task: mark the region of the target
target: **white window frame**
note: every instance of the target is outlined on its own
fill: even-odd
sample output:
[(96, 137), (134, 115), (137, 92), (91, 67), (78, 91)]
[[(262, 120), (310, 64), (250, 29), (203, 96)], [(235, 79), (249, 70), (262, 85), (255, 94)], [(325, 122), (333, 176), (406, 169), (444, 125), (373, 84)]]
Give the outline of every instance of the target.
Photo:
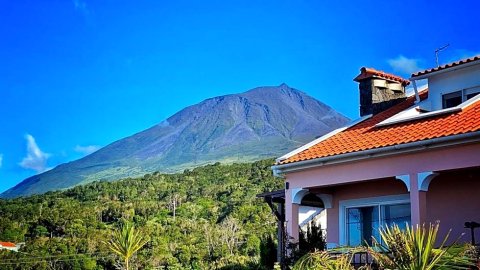
[[(442, 96), (442, 109), (449, 109), (444, 107), (444, 98), (447, 94), (448, 95), (455, 93), (459, 93), (462, 99), (460, 104), (465, 103), (463, 102), (467, 101), (467, 95), (473, 94), (477, 93), (478, 95), (480, 92), (480, 86), (473, 86), (475, 87), (471, 87), (454, 91), (453, 91), (446, 93), (442, 93), (441, 98)], [(454, 107), (450, 107), (448, 108), (452, 108)]]
[(467, 95), (474, 94), (480, 94), (480, 86), (477, 86), (468, 88), (462, 90), (462, 100), (464, 103), (467, 99)]
[[(402, 194), (398, 195), (394, 195), (374, 197), (364, 198), (359, 199), (343, 200), (339, 201), (339, 243), (341, 247), (347, 245), (347, 209), (361, 207), (378, 206), (381, 213), (381, 206), (390, 205), (403, 204), (410, 203), (410, 199), (409, 194)], [(381, 215), (379, 218), (381, 223)]]

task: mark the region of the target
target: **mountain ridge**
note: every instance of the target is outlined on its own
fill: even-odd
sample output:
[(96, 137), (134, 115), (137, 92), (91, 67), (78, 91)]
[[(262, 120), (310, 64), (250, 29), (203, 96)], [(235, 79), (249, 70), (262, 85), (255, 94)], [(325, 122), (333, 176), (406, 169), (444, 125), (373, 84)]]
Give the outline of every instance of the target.
[(188, 106), (152, 127), (116, 141), (83, 158), (60, 165), (49, 171), (30, 177), (0, 195), (5, 198), (29, 195), (59, 189), (63, 189), (98, 180), (111, 180), (142, 175), (146, 173), (157, 171), (170, 173), (214, 162), (246, 162), (278, 156), (287, 152), (347, 123), (348, 119), (323, 103), (294, 88), (282, 83), (278, 86), (261, 86), (239, 94), (232, 94), (210, 98), (196, 104)]

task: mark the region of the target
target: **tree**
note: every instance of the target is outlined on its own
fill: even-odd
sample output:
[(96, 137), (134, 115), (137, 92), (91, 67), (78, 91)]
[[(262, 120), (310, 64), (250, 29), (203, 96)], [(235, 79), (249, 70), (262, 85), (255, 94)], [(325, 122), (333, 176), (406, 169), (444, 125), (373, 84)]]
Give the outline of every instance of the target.
[[(307, 231), (300, 230), (299, 238), (299, 242), (294, 242), (284, 239), (285, 243), (288, 243), (286, 249), (291, 252), (284, 252), (285, 263), (289, 265), (294, 263), (304, 256), (309, 254), (313, 254), (315, 258), (319, 256), (324, 259), (323, 253), (318, 253), (318, 251), (322, 251), (326, 249), (326, 241), (320, 226), (315, 223), (316, 222), (312, 222), (307, 225)], [(287, 231), (283, 234), (287, 237)]]
[[(275, 235), (276, 222), (267, 205), (254, 195), (270, 190), (281, 188), (283, 181), (273, 177), (270, 166), (274, 161), (268, 160), (247, 164), (211, 165), (195, 168), (185, 173), (167, 174), (156, 173), (142, 178), (134, 178), (111, 182), (95, 182), (63, 191), (51, 192), (26, 198), (0, 200), (0, 241), (27, 242), (20, 253), (0, 252), (0, 269), (46, 270), (49, 266), (58, 269), (118, 269), (117, 265), (125, 268), (123, 257), (103, 255), (107, 253), (113, 254), (109, 248), (114, 226), (128, 219), (137, 229), (142, 228), (142, 235), (149, 236), (150, 241), (129, 259), (129, 269), (153, 269), (164, 267), (170, 269), (219, 269), (230, 266), (240, 269), (258, 269), (260, 258), (260, 235)], [(172, 215), (172, 202), (176, 198), (175, 221)], [(30, 257), (40, 258), (38, 262), (31, 263)], [(227, 217), (235, 218), (227, 222)]]
[(221, 224), (221, 238), (224, 244), (226, 245), (230, 255), (234, 255), (233, 254), (237, 247), (239, 243), (240, 233), (240, 229), (241, 231), (240, 225), (236, 219), (230, 216), (228, 216)]
[(274, 268), (274, 264), (276, 260), (277, 252), (276, 246), (272, 236), (268, 235), (269, 236), (265, 237), (261, 243), (260, 248), (260, 259), (261, 265), (262, 265), (268, 269), (272, 269)]
[(302, 256), (303, 255), (309, 252), (321, 251), (326, 249), (326, 241), (321, 228), (316, 222), (310, 222), (307, 226), (307, 231), (305, 232), (301, 229), (300, 234), (299, 249), (303, 252)]
[(148, 239), (141, 235), (141, 232), (137, 231), (133, 225), (129, 223), (124, 223), (121, 228), (113, 232), (111, 240), (106, 243), (111, 251), (122, 257), (125, 265), (126, 270), (130, 269), (129, 268), (129, 259), (149, 241)]

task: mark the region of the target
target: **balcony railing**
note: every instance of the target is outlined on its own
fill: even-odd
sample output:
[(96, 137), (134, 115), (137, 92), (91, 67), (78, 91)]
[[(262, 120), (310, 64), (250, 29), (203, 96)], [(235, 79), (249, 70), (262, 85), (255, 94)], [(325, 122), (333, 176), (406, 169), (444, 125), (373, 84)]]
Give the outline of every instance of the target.
[[(351, 260), (351, 264), (357, 269), (363, 266), (368, 265), (369, 265), (372, 270), (378, 270), (379, 268), (377, 264), (375, 262), (371, 254), (370, 254), (366, 252), (356, 252), (351, 255), (352, 256)], [(330, 254), (334, 257), (336, 257), (344, 255), (344, 253), (340, 252), (331, 252)]]

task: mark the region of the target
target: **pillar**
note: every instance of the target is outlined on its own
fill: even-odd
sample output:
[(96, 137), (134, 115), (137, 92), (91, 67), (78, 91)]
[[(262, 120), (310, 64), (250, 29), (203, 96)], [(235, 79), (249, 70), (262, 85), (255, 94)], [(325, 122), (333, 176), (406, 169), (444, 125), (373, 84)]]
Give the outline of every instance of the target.
[(418, 174), (410, 174), (410, 192), (411, 214), (411, 224), (415, 226), (424, 224), (426, 217), (426, 192), (421, 190), (419, 184), (419, 179)]
[(427, 207), (426, 204), (426, 192), (425, 185), (429, 183), (433, 174), (432, 172), (423, 172), (421, 173), (415, 173), (404, 175), (395, 176), (398, 179), (405, 183), (410, 196), (411, 212), (411, 225), (421, 225), (425, 224)]
[(287, 191), (286, 189), (285, 204), (285, 220), (287, 224), (287, 230), (288, 238), (291, 238), (290, 241), (297, 242), (299, 241), (299, 235), (298, 216), (299, 206), (298, 204), (293, 202), (294, 197), (298, 191), (290, 189), (288, 189)]

